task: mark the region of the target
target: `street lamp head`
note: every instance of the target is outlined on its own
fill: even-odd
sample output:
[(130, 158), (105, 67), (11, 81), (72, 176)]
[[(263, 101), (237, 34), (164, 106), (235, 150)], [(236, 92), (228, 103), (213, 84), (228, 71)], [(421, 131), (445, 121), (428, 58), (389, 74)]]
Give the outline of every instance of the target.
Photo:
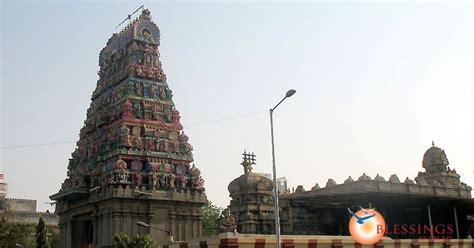
[(296, 90), (292, 89), (291, 89), (286, 92), (286, 96), (287, 98), (290, 97), (296, 93)]
[(137, 221), (136, 223), (138, 226), (149, 227), (150, 227), (150, 225), (146, 223), (141, 221)]

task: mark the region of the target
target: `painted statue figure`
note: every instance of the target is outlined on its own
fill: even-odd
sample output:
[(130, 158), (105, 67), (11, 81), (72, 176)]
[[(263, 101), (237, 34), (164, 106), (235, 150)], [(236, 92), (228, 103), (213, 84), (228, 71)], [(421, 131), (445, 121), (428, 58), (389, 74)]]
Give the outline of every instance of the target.
[(231, 213), (230, 209), (228, 206), (221, 214), (219, 218), (219, 228), (221, 233), (227, 232), (231, 232), (235, 233), (237, 228), (235, 219)]
[(118, 177), (117, 179), (119, 180), (116, 180), (120, 183), (128, 183), (128, 176), (124, 169), (120, 169), (120, 171), (118, 173)]
[(161, 188), (165, 188), (166, 186), (166, 178), (164, 176), (160, 176), (159, 181), (160, 179), (160, 186)]
[(136, 95), (138, 96), (142, 96), (143, 92), (143, 87), (140, 83), (136, 83), (136, 88), (135, 86), (136, 90)]
[(176, 187), (175, 182), (175, 178), (174, 176), (170, 176), (169, 179), (169, 188), (174, 189)]
[(137, 172), (134, 174), (135, 178), (135, 182), (136, 186), (141, 186), (142, 184), (142, 177), (141, 173)]
[(158, 182), (158, 178), (156, 172), (150, 172), (151, 174), (149, 178), (150, 178), (149, 181), (150, 179), (150, 183), (155, 189), (157, 186)]
[(160, 90), (160, 95), (159, 95), (161, 100), (165, 100), (166, 98), (166, 93), (163, 87), (161, 87)]

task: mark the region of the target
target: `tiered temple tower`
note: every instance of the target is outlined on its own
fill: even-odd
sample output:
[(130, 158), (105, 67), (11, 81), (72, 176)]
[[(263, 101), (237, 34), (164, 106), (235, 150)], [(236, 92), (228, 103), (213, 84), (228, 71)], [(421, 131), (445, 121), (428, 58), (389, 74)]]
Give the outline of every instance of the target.
[[(112, 35), (99, 57), (99, 77), (83, 127), (80, 131), (80, 138), (69, 162), (67, 176), (59, 192), (49, 197), (56, 202), (56, 212), (60, 217), (61, 247), (107, 247), (113, 245), (113, 235), (121, 231), (130, 235), (139, 234), (150, 234), (155, 240), (166, 241), (172, 236), (177, 240), (184, 240), (201, 236), (202, 207), (207, 201), (200, 172), (193, 164), (192, 148), (180, 122), (180, 116), (172, 100), (172, 92), (169, 88), (159, 59), (160, 29), (152, 22), (149, 10), (143, 10), (140, 16), (119, 33)], [(152, 225), (147, 227), (136, 225), (137, 220)]]

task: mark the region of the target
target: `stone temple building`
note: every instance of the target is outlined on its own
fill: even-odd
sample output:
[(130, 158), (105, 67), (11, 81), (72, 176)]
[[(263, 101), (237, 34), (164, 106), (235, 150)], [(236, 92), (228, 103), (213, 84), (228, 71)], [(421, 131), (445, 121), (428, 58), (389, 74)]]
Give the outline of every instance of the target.
[[(166, 77), (159, 59), (160, 30), (152, 20), (149, 10), (143, 10), (141, 15), (120, 32), (113, 34), (99, 55), (99, 77), (84, 124), (80, 131), (80, 138), (67, 167), (67, 176), (58, 192), (49, 197), (56, 202), (56, 212), (59, 216), (61, 247), (112, 247), (114, 234), (121, 232), (131, 235), (140, 234), (150, 234), (153, 239), (161, 242), (169, 240), (171, 236), (176, 240), (185, 240), (201, 236), (202, 206), (207, 202), (200, 171), (193, 163), (192, 148), (180, 122), (180, 115), (172, 100), (172, 92), (168, 86)], [(139, 227), (136, 222), (145, 222)]]
[[(328, 180), (324, 188), (317, 184), (310, 190), (306, 191), (301, 185), (293, 192), (285, 191), (279, 193), (280, 218), (282, 234), (302, 235), (349, 235), (348, 224), (350, 216), (347, 209), (374, 208), (381, 213), (389, 229), (403, 224), (422, 228), (413, 233), (388, 230), (386, 235), (392, 238), (466, 238), (474, 234), (474, 199), (470, 197), (472, 188), (461, 181), (460, 176), (455, 169), (450, 168), (445, 151), (433, 145), (424, 153), (422, 165), (424, 172), (420, 172), (413, 180), (407, 178), (401, 181), (395, 174), (387, 180), (377, 174), (373, 179), (364, 173), (356, 180), (350, 177), (341, 184), (337, 184), (332, 178)], [(266, 177), (252, 172), (251, 167), (255, 160), (249, 160), (248, 155), (244, 155), (244, 174), (232, 181), (228, 187), (231, 199), (230, 208), (237, 221), (237, 228), (239, 233), (268, 234), (274, 234), (275, 230), (273, 213), (274, 207), (272, 194), (273, 184), (271, 180)], [(438, 227), (436, 231), (430, 232), (428, 227)], [(450, 230), (445, 231), (448, 226)]]

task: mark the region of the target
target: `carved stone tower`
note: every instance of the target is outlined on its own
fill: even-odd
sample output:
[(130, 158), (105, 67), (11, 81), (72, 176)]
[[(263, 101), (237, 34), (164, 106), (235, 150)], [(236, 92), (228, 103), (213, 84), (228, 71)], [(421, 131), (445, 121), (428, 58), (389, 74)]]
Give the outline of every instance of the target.
[(260, 174), (252, 172), (252, 167), (255, 163), (255, 155), (244, 152), (242, 165), (244, 168), (244, 174), (234, 180), (227, 186), (230, 193), (231, 201), (230, 208), (232, 215), (237, 218), (237, 228), (239, 233), (249, 233), (270, 234), (274, 232), (274, 211), (273, 196), (272, 192), (273, 188), (273, 184), (271, 180)]
[[(140, 16), (119, 33), (112, 35), (99, 57), (99, 77), (83, 127), (80, 131), (80, 138), (69, 162), (67, 176), (58, 193), (49, 197), (56, 202), (56, 212), (60, 217), (60, 229), (61, 247), (108, 247), (113, 245), (113, 235), (121, 231), (130, 235), (141, 234), (150, 234), (154, 240), (165, 241), (172, 236), (177, 240), (184, 240), (201, 236), (202, 207), (207, 201), (200, 172), (193, 164), (192, 149), (180, 123), (180, 116), (172, 100), (172, 92), (169, 88), (159, 59), (160, 29), (152, 22), (149, 10), (143, 10)], [(145, 222), (150, 225), (138, 226), (137, 221)]]
[(454, 188), (459, 188), (464, 190), (470, 188), (464, 183), (460, 181), (460, 176), (455, 169), (448, 168), (449, 162), (445, 153), (443, 150), (435, 146), (433, 141), (432, 146), (426, 151), (423, 157), (422, 165), (426, 172), (419, 172), (419, 173), (415, 180), (418, 184), (425, 185), (430, 185), (447, 187)]

